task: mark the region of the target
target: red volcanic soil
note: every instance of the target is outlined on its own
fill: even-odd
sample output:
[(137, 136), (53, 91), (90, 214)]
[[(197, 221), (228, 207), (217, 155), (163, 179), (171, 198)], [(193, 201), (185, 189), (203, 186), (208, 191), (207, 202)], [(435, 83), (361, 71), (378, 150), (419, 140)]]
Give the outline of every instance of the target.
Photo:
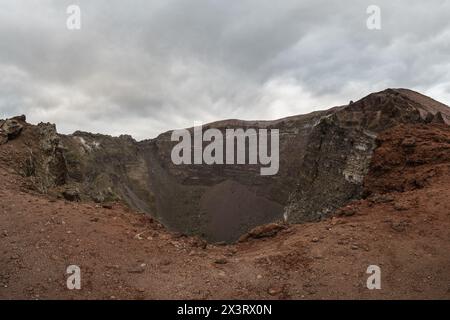
[[(0, 149), (0, 299), (266, 299), (340, 299), (344, 298), (369, 299), (379, 298), (386, 299), (450, 299), (450, 128), (445, 126), (397, 126), (381, 135), (365, 185), (367, 198), (353, 202), (338, 211), (337, 216), (320, 222), (287, 226), (276, 235), (225, 246), (207, 244), (200, 240), (168, 232), (158, 222), (130, 210), (118, 203), (105, 207), (90, 203), (76, 203), (52, 198), (29, 191), (23, 178), (15, 174), (4, 160), (13, 156), (7, 148)], [(81, 290), (67, 290), (65, 269), (73, 263), (81, 268)], [(381, 269), (381, 290), (367, 290), (366, 285), (368, 265), (378, 265)]]

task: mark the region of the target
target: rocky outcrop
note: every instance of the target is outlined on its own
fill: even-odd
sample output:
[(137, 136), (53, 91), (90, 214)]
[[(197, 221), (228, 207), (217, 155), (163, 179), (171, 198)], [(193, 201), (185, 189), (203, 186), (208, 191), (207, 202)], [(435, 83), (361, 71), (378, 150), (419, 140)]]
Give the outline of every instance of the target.
[(34, 186), (38, 191), (46, 193), (51, 189), (66, 184), (68, 171), (65, 158), (65, 151), (64, 147), (61, 143), (61, 138), (57, 133), (55, 124), (45, 123), (40, 123), (34, 128), (32, 128), (35, 141), (26, 145), (26, 158), (22, 166), (22, 170), (26, 176), (31, 177)]
[(40, 147), (42, 157), (41, 161), (36, 162), (41, 165), (40, 175), (46, 177), (48, 186), (56, 185), (56, 186), (65, 184), (67, 180), (67, 167), (64, 152), (65, 151), (60, 138), (56, 130), (56, 126), (53, 124), (45, 123), (40, 123), (38, 126), (40, 137)]
[(22, 131), (23, 127), (23, 125), (19, 122), (25, 122), (26, 119), (24, 115), (5, 120), (0, 120), (0, 145), (6, 143), (10, 140), (12, 140), (18, 137)]
[(285, 217), (289, 222), (298, 223), (309, 221), (316, 221), (329, 216), (334, 213), (336, 209), (355, 199), (362, 197), (364, 193), (364, 182), (372, 162), (372, 156), (377, 144), (377, 136), (382, 132), (398, 125), (405, 124), (437, 123), (442, 124), (447, 123), (450, 118), (450, 109), (434, 100), (411, 91), (402, 89), (389, 89), (384, 91), (372, 94), (360, 100), (338, 110), (333, 114), (323, 118), (316, 124), (310, 135), (304, 159), (302, 164), (297, 186), (291, 194), (290, 199), (286, 208)]
[(291, 199), (286, 207), (285, 220), (294, 223), (319, 220), (328, 216), (350, 200), (358, 198), (362, 195), (364, 178), (368, 171), (371, 158), (375, 145), (375, 135), (358, 128), (342, 126), (339, 122), (338, 117), (334, 114), (321, 120), (316, 126), (310, 136), (303, 163), (301, 167), (296, 191), (291, 194)]
[(78, 131), (71, 135), (63, 137), (63, 143), (66, 149), (65, 155), (68, 169), (68, 179), (78, 186), (83, 198), (95, 201), (99, 203), (117, 201), (124, 201), (132, 208), (141, 212), (154, 213), (153, 195), (148, 186), (148, 164), (143, 151), (135, 140), (128, 136), (112, 137), (104, 135), (87, 133)]
[(69, 201), (80, 201), (81, 199), (80, 195), (79, 190), (75, 189), (67, 189), (63, 191), (62, 194), (64, 198), (65, 199)]

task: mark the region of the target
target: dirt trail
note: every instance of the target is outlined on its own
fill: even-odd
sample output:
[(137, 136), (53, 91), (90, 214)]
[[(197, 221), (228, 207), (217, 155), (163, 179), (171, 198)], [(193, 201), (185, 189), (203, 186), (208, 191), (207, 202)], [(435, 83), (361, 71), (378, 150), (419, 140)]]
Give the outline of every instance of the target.
[[(377, 298), (450, 299), (450, 166), (447, 158), (450, 142), (448, 128), (432, 133), (404, 127), (384, 141), (374, 157), (374, 164), (386, 161), (387, 156), (379, 157), (404, 142), (399, 138), (407, 132), (416, 132), (414, 152), (405, 151), (409, 159), (425, 150), (439, 150), (440, 160), (419, 164), (398, 160), (383, 164), (384, 172), (373, 171), (368, 179), (368, 199), (353, 202), (341, 210), (339, 216), (321, 222), (290, 226), (273, 237), (252, 240), (234, 245), (224, 246), (205, 245), (203, 241), (170, 233), (158, 223), (119, 204), (107, 208), (91, 203), (78, 203), (55, 199), (31, 192), (23, 187), (27, 182), (4, 164), (0, 164), (0, 299), (295, 299), (341, 299), (345, 298), (368, 299)], [(81, 266), (82, 290), (69, 291), (66, 287), (66, 267), (73, 264)], [(367, 267), (374, 264), (381, 267), (382, 290), (370, 290), (366, 289)], [(403, 192), (394, 191), (378, 181), (384, 177), (386, 182), (405, 185)], [(411, 184), (410, 175), (418, 174), (421, 178), (427, 172), (426, 179), (417, 184)], [(403, 167), (405, 179), (400, 179), (398, 167)], [(379, 179), (369, 179), (377, 174)]]

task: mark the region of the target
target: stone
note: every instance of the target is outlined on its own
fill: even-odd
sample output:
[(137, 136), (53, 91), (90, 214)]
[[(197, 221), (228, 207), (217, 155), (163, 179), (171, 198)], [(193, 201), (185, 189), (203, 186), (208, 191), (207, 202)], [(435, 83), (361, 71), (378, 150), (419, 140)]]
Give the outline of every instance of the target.
[(391, 224), (391, 228), (396, 231), (398, 232), (402, 232), (406, 231), (406, 230), (408, 223), (404, 221), (399, 221), (401, 222), (392, 222)]
[(4, 141), (4, 137), (6, 136), (8, 140), (12, 140), (18, 137), (22, 131), (23, 129), (23, 125), (18, 122), (20, 121), (13, 119), (8, 119), (1, 124), (0, 131), (1, 131), (0, 136), (3, 136), (2, 141)]
[(215, 260), (214, 263), (217, 264), (227, 264), (228, 262), (229, 261), (225, 258), (219, 258)]
[(22, 122), (26, 122), (26, 116), (24, 115), (18, 115), (20, 116), (16, 116), (12, 118), (10, 119), (13, 120), (14, 120)]
[(105, 201), (105, 197), (101, 194), (95, 194), (97, 195), (92, 195), (91, 197), (94, 202), (97, 203), (103, 203)]
[(393, 206), (395, 210), (400, 211), (404, 211), (409, 209), (410, 208), (408, 204), (403, 202), (395, 202)]
[(268, 293), (273, 296), (280, 294), (282, 292), (282, 288), (278, 287), (272, 287), (268, 289)]
[(145, 266), (140, 265), (138, 266), (129, 268), (127, 271), (129, 273), (143, 273), (145, 270)]
[(68, 201), (75, 202), (81, 201), (80, 194), (78, 190), (79, 189), (67, 189), (62, 192), (63, 197)]
[(251, 238), (256, 239), (275, 236), (278, 232), (286, 228), (286, 226), (276, 223), (272, 223), (268, 224), (256, 227), (248, 232), (248, 233), (243, 235), (239, 240), (239, 242), (243, 242)]
[(447, 123), (444, 118), (444, 117), (441, 112), (437, 112), (434, 116), (432, 122), (433, 123), (443, 124), (447, 124)]
[(192, 247), (200, 248), (202, 249), (206, 249), (207, 247), (207, 242), (204, 240), (198, 237), (194, 237), (193, 239), (192, 237), (191, 243)]
[(355, 208), (350, 206), (346, 206), (346, 207), (341, 208), (335, 211), (338, 216), (343, 216), (345, 217), (352, 216), (356, 214), (356, 210)]
[(106, 203), (102, 205), (102, 208), (108, 209), (112, 209), (113, 207), (114, 206), (110, 203)]

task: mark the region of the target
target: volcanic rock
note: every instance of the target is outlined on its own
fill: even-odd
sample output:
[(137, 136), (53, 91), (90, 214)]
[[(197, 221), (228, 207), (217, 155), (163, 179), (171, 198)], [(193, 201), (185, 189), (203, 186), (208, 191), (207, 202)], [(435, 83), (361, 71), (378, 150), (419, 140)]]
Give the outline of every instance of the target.
[(76, 189), (67, 189), (62, 192), (63, 198), (69, 201), (79, 201), (81, 200), (79, 191)]
[(251, 238), (256, 239), (275, 236), (278, 232), (286, 228), (286, 226), (275, 223), (259, 226), (253, 229), (246, 234), (240, 237), (239, 242), (243, 242), (246, 241)]
[[(8, 130), (15, 138), (12, 142), (20, 160), (13, 164), (39, 192), (50, 194), (69, 186), (77, 186), (81, 199), (93, 199), (101, 203), (121, 201), (137, 211), (150, 214), (170, 229), (188, 235), (196, 235), (210, 242), (235, 242), (244, 234), (255, 232), (254, 228), (282, 220), (292, 223), (321, 220), (333, 215), (336, 210), (354, 200), (374, 194), (383, 194), (390, 190), (402, 191), (426, 185), (434, 173), (426, 170), (406, 180), (396, 176), (394, 180), (384, 180), (383, 185), (377, 185), (376, 175), (383, 175), (398, 162), (410, 167), (419, 167), (424, 160), (440, 161), (446, 157), (445, 141), (436, 147), (434, 160), (418, 152), (421, 138), (409, 141), (405, 135), (395, 141), (396, 145), (384, 140), (383, 133), (403, 125), (427, 125), (440, 126), (450, 124), (450, 109), (445, 105), (411, 90), (401, 89), (388, 89), (367, 96), (350, 104), (308, 114), (271, 121), (224, 120), (203, 126), (204, 130), (214, 128), (222, 131), (237, 128), (278, 129), (280, 133), (279, 173), (273, 176), (260, 176), (260, 165), (175, 165), (171, 160), (171, 152), (177, 141), (171, 141), (171, 130), (153, 139), (138, 142), (128, 136), (113, 137), (77, 131), (71, 135), (57, 134), (55, 125), (42, 123), (37, 126), (26, 124), (23, 117), (9, 119)], [(392, 163), (381, 162), (374, 152), (387, 143), (388, 147), (397, 150), (382, 159), (391, 159)], [(257, 232), (249, 237), (263, 237), (275, 234), (276, 229)], [(0, 143), (9, 140), (9, 134), (5, 133), (3, 120), (1, 124)]]
[(18, 137), (22, 131), (23, 127), (22, 123), (21, 125), (18, 119), (13, 118), (3, 121), (0, 126), (0, 144), (6, 143), (8, 140), (12, 140)]

